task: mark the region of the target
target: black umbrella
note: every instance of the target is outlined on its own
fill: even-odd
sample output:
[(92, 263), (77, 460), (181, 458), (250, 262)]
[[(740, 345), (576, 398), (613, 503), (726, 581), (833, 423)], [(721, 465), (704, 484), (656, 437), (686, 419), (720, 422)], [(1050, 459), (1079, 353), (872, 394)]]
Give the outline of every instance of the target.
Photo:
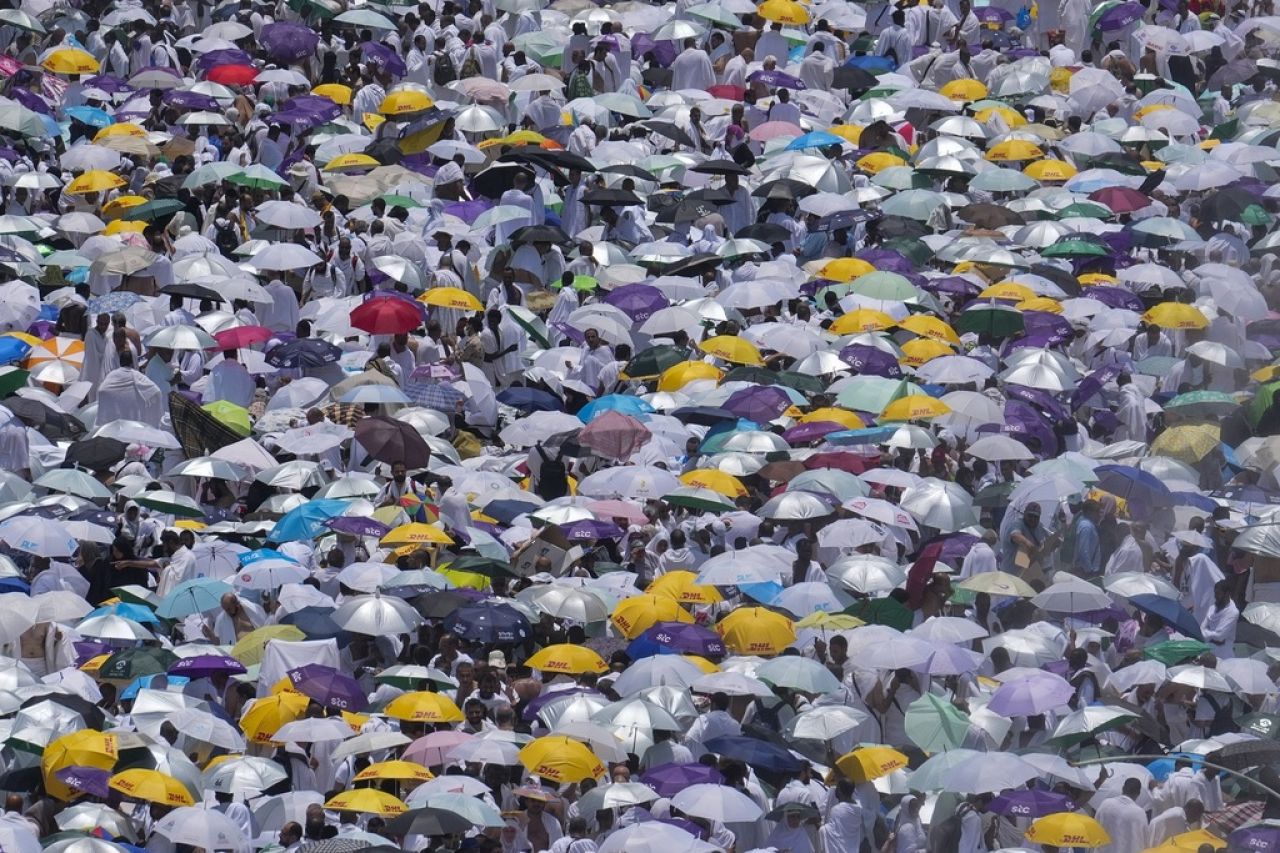
[(572, 170), (588, 173), (597, 171), (596, 167), (589, 160), (582, 156), (565, 150), (549, 150), (525, 147), (509, 151), (498, 158), (498, 162), (525, 163), (537, 164), (546, 168), (552, 168)]
[(351, 637), (333, 619), (334, 609), (314, 607), (303, 607), (280, 618), (281, 624), (292, 624), (305, 634), (308, 640), (321, 640), (334, 639), (341, 648), (349, 645)]
[(859, 93), (867, 91), (874, 87), (877, 81), (876, 77), (864, 69), (848, 66), (843, 66), (835, 69), (833, 77), (832, 88), (847, 90), (854, 93)]
[(36, 400), (17, 396), (6, 398), (3, 403), (23, 424), (36, 430), (52, 441), (74, 440), (85, 433), (84, 425), (75, 417), (56, 410)]
[(473, 599), (461, 592), (450, 590), (428, 592), (415, 598), (411, 603), (420, 614), (426, 618), (444, 619), (457, 609), (473, 603)]
[(90, 728), (100, 729), (105, 721), (105, 714), (101, 708), (77, 695), (58, 693), (50, 693), (38, 696), (34, 696), (22, 703), (21, 707), (26, 708), (48, 701), (69, 709), (82, 717)]
[(731, 204), (734, 202), (733, 195), (723, 188), (703, 188), (686, 194), (684, 201), (701, 201), (720, 206)]
[(662, 209), (658, 214), (656, 222), (662, 224), (678, 224), (696, 221), (717, 212), (717, 206), (702, 200), (695, 199), (691, 200), (686, 199), (673, 206)]
[(753, 239), (769, 244), (784, 242), (791, 236), (789, 231), (780, 225), (773, 223), (756, 223), (740, 229), (734, 236), (740, 239)]
[(673, 276), (694, 275), (716, 267), (724, 262), (723, 258), (717, 255), (709, 253), (699, 253), (662, 267), (664, 274)]
[(1097, 156), (1087, 158), (1091, 168), (1111, 168), (1124, 174), (1145, 176), (1149, 173), (1137, 158), (1129, 154), (1121, 152), (1108, 152)]
[(721, 159), (706, 161), (690, 168), (689, 171), (702, 174), (719, 175), (725, 175), (734, 174), (742, 176), (750, 175), (749, 171), (734, 161)]
[(159, 290), (166, 294), (216, 302), (225, 302), (227, 298), (214, 289), (189, 282), (180, 282), (163, 286)]
[(343, 352), (338, 347), (326, 341), (312, 338), (300, 338), (280, 344), (268, 350), (265, 356), (267, 363), (275, 367), (282, 368), (317, 367), (338, 362)]
[(907, 237), (918, 238), (931, 234), (932, 230), (923, 222), (898, 216), (884, 216), (878, 222), (876, 228), (877, 234), (883, 239), (889, 239), (897, 237)]
[(659, 182), (659, 177), (648, 171), (629, 163), (623, 163), (609, 166), (599, 170), (604, 173), (617, 174), (649, 182)]
[(801, 181), (790, 178), (782, 178), (763, 183), (752, 192), (753, 197), (772, 199), (787, 199), (792, 200), (802, 198), (817, 192), (816, 188)]
[(1250, 193), (1237, 187), (1223, 189), (1207, 195), (1202, 201), (1200, 207), (1200, 220), (1209, 222), (1226, 221), (1240, 221), (1240, 216), (1247, 207), (1259, 204), (1259, 200)]
[(665, 88), (670, 88), (674, 76), (672, 69), (659, 66), (652, 65), (642, 71), (642, 80), (651, 90), (655, 90)]
[(242, 440), (242, 436), (224, 424), (196, 403), (179, 392), (173, 390), (169, 397), (170, 417), (174, 433), (182, 445), (183, 453), (189, 458), (205, 455)]
[(657, 120), (641, 121), (637, 124), (651, 132), (685, 146), (694, 147), (695, 143), (684, 130), (672, 122)]
[(401, 461), (409, 467), (426, 468), (431, 453), (430, 448), (413, 424), (383, 416), (372, 416), (361, 419), (354, 428), (355, 439), (372, 458), (390, 464)]
[(645, 202), (632, 192), (623, 189), (602, 188), (590, 190), (583, 194), (581, 201), (585, 204), (603, 207), (620, 207), (643, 206)]
[(1028, 272), (1047, 278), (1059, 287), (1070, 296), (1078, 296), (1081, 292), (1081, 286), (1079, 282), (1071, 272), (1056, 266), (1045, 264), (1033, 264)]
[(538, 225), (526, 226), (516, 230), (511, 236), (510, 242), (513, 246), (525, 244), (530, 244), (543, 242), (564, 245), (572, 242), (572, 238), (562, 229), (556, 225)]
[(1210, 753), (1206, 756), (1212, 763), (1240, 771), (1253, 767), (1268, 765), (1280, 765), (1280, 741), (1251, 739), (1247, 741), (1229, 744)]
[(513, 188), (515, 176), (519, 174), (524, 174), (532, 184), (535, 175), (528, 166), (519, 163), (503, 162), (497, 162), (477, 174), (473, 180), (473, 186), (476, 193), (483, 196), (495, 199), (500, 198), (503, 193)]
[(120, 461), (127, 450), (127, 444), (116, 439), (107, 437), (95, 437), (73, 443), (68, 449), (64, 461), (70, 465), (77, 465), (88, 470), (97, 471), (106, 470)]
[(396, 836), (418, 835), (427, 836), (441, 836), (470, 831), (473, 827), (470, 821), (455, 812), (438, 808), (425, 807), (408, 811), (394, 818), (386, 827), (387, 832)]

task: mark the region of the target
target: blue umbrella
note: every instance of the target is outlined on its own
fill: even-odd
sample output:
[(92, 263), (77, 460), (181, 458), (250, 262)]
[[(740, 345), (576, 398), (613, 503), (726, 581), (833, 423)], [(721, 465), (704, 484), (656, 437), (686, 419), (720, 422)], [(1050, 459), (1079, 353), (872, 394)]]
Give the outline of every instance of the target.
[[(137, 677), (120, 692), (119, 697), (120, 701), (135, 699), (140, 689), (154, 687), (161, 689), (172, 687), (179, 687), (188, 683), (191, 679), (185, 676), (173, 675), (160, 673)], [(210, 704), (221, 708), (217, 703)]]
[(98, 128), (105, 128), (114, 123), (113, 117), (102, 109), (86, 106), (74, 106), (63, 110), (67, 116), (81, 123)]
[(515, 645), (524, 642), (531, 634), (531, 627), (526, 617), (510, 605), (491, 602), (481, 602), (456, 609), (444, 622), (445, 630), (471, 642), (493, 645)]
[(825, 439), (828, 443), (843, 446), (849, 446), (875, 444), (879, 444), (891, 437), (898, 429), (893, 426), (884, 426), (842, 431), (829, 434)]
[(159, 625), (159, 620), (154, 612), (148, 607), (137, 604), (122, 602), (118, 602), (113, 604), (101, 606), (88, 613), (85, 618), (108, 615), (116, 615), (137, 622), (146, 622)]
[(16, 337), (4, 336), (0, 338), (0, 364), (7, 364), (24, 359), (32, 349), (31, 345)]
[(271, 548), (260, 548), (251, 551), (245, 552), (239, 555), (238, 559), (241, 566), (246, 566), (258, 561), (267, 560), (279, 560), (296, 563), (297, 561), (281, 552)]
[(792, 755), (788, 750), (768, 742), (745, 736), (723, 736), (708, 740), (704, 745), (708, 751), (729, 759), (740, 761), (755, 768), (761, 768), (776, 772), (792, 773), (798, 772), (804, 763)]
[(1096, 487), (1133, 503), (1149, 506), (1171, 506), (1175, 503), (1172, 494), (1166, 485), (1152, 474), (1132, 466), (1114, 465), (1104, 465), (1094, 469), (1097, 476)]
[(144, 298), (138, 293), (124, 291), (114, 291), (105, 295), (89, 300), (88, 307), (92, 314), (123, 312)]
[(324, 522), (343, 513), (351, 503), (347, 500), (327, 499), (319, 499), (310, 501), (292, 510), (280, 518), (268, 535), (268, 540), (274, 542), (302, 541), (315, 538), (328, 532)]
[(496, 398), (499, 402), (527, 413), (535, 411), (560, 411), (563, 407), (561, 400), (553, 394), (538, 388), (524, 387), (511, 387), (497, 394)]
[(338, 362), (343, 352), (336, 346), (326, 341), (312, 338), (300, 338), (280, 344), (267, 351), (265, 360), (274, 367), (283, 368), (317, 367)]
[(334, 639), (341, 648), (349, 645), (351, 638), (331, 617), (335, 610), (312, 606), (300, 609), (281, 618), (281, 623), (293, 625), (303, 632), (309, 640), (321, 640)]
[(607, 411), (617, 411), (634, 417), (649, 414), (655, 411), (653, 407), (645, 401), (637, 397), (616, 394), (601, 397), (583, 407), (576, 415), (585, 423), (589, 423), (595, 418)]
[(1130, 597), (1128, 603), (1142, 612), (1159, 617), (1167, 624), (1186, 636), (1202, 641), (1204, 640), (1200, 626), (1193, 615), (1184, 608), (1175, 600), (1152, 594), (1143, 594)]
[(166, 619), (179, 619), (192, 614), (209, 612), (218, 608), (224, 594), (235, 591), (230, 585), (212, 578), (204, 577), (182, 582), (161, 601), (155, 613)]
[(812, 131), (796, 138), (787, 145), (785, 151), (796, 151), (811, 148), (823, 148), (835, 145), (841, 145), (846, 141), (842, 138), (826, 131)]

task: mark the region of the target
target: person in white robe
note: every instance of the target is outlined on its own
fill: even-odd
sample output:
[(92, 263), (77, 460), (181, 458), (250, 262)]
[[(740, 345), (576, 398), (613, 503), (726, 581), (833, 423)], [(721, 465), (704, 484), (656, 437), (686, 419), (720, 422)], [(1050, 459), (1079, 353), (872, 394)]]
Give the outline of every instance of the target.
[(1199, 799), (1192, 799), (1182, 806), (1171, 806), (1152, 818), (1149, 829), (1148, 847), (1158, 847), (1175, 836), (1201, 828), (1204, 811), (1204, 804)]
[(96, 314), (93, 327), (89, 329), (84, 338), (85, 348), (81, 379), (92, 384), (87, 399), (90, 402), (96, 399), (98, 386), (107, 373), (119, 366), (116, 352), (112, 342), (109, 313)]
[(1103, 853), (1132, 853), (1146, 849), (1149, 835), (1149, 824), (1146, 812), (1136, 801), (1141, 796), (1143, 783), (1139, 778), (1127, 778), (1123, 784), (1122, 795), (1108, 798), (1096, 810), (1095, 817), (1110, 837), (1110, 843), (1097, 849)]
[(987, 529), (983, 531), (981, 540), (972, 547), (966, 555), (961, 565), (959, 579), (964, 580), (976, 575), (997, 570), (997, 561), (995, 552), (993, 547), (998, 540), (998, 536), (994, 530)]
[(209, 401), (218, 400), (226, 401), (247, 409), (254, 397), (256, 384), (247, 369), (238, 359), (238, 353), (234, 350), (230, 350), (225, 353), (222, 361), (210, 371), (206, 397)]
[(824, 90), (831, 88), (833, 82), (835, 65), (831, 58), (826, 54), (822, 43), (818, 43), (813, 46), (813, 52), (806, 56), (800, 65), (800, 78), (809, 89)]
[(157, 385), (141, 373), (133, 369), (131, 355), (126, 354), (122, 359), (122, 365), (105, 376), (98, 388), (98, 422), (104, 424), (120, 419), (136, 420), (159, 428), (168, 409), (165, 396)]
[(1180, 602), (1199, 619), (1205, 618), (1213, 607), (1215, 596), (1215, 585), (1225, 577), (1210, 555), (1198, 550), (1198, 545), (1182, 542), (1179, 553), (1174, 565), (1173, 580), (1181, 595)]
[(294, 332), (299, 319), (299, 305), (297, 296), (293, 289), (279, 279), (274, 279), (265, 288), (272, 301), (270, 305), (264, 305), (259, 309), (260, 315), (259, 320), (262, 325), (276, 332)]
[(1224, 579), (1214, 585), (1214, 602), (1202, 619), (1200, 625), (1205, 642), (1213, 646), (1214, 653), (1219, 659), (1235, 657), (1234, 647), (1240, 612), (1232, 596), (1232, 582)]
[(694, 39), (685, 39), (683, 51), (673, 60), (671, 67), (673, 73), (672, 82), (672, 89), (676, 91), (687, 89), (705, 90), (716, 84), (716, 76), (710, 58), (705, 50), (698, 48)]
[(1058, 9), (1059, 25), (1063, 33), (1063, 43), (1078, 56), (1087, 44), (1088, 32), (1088, 20), (1092, 5), (1090, 0), (1060, 0)]
[(1130, 440), (1146, 442), (1147, 432), (1146, 397), (1127, 374), (1121, 374), (1116, 380), (1120, 390), (1120, 401), (1116, 411), (1117, 417), (1120, 421), (1120, 426), (1115, 430), (1115, 441)]
[(1111, 575), (1123, 572), (1131, 572), (1144, 573), (1150, 560), (1150, 553), (1144, 548), (1148, 526), (1146, 522), (1134, 521), (1129, 526), (1128, 532), (1121, 544), (1111, 556), (1105, 567), (1105, 575)]

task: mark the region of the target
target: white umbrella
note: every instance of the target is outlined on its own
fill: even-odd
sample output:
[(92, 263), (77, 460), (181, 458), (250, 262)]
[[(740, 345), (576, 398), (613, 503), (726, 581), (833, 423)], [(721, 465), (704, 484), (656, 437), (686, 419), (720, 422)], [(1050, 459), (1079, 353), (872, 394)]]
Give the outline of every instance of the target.
[(763, 816), (763, 810), (750, 798), (736, 789), (725, 785), (715, 784), (696, 784), (687, 787), (675, 794), (671, 801), (672, 806), (689, 815), (722, 822), (746, 822), (758, 820)]
[(184, 708), (171, 714), (168, 720), (182, 735), (233, 752), (241, 751), (246, 747), (243, 735), (231, 724), (209, 712), (196, 708)]
[(906, 571), (891, 560), (876, 555), (856, 554), (837, 561), (828, 568), (827, 573), (828, 581), (833, 589), (868, 595), (886, 593), (906, 582)]
[(374, 636), (409, 633), (418, 627), (424, 621), (419, 613), (401, 599), (374, 594), (351, 598), (334, 612), (333, 619), (341, 627), (350, 632)]
[(303, 270), (324, 262), (318, 255), (301, 245), (285, 243), (278, 243), (270, 245), (253, 255), (247, 263), (253, 268), (265, 271)]
[(660, 686), (672, 686), (684, 689), (688, 688), (704, 675), (702, 670), (690, 661), (678, 655), (655, 655), (636, 662), (627, 667), (614, 683), (614, 691), (621, 696), (632, 696), (643, 690)]
[(75, 553), (78, 548), (78, 541), (66, 531), (65, 524), (51, 519), (29, 516), (14, 516), (0, 523), (0, 540), (15, 549), (40, 556), (51, 557), (69, 557)]
[(338, 716), (327, 718), (307, 718), (287, 723), (279, 728), (271, 738), (282, 743), (310, 743), (340, 741), (350, 738), (355, 732), (347, 722)]
[(1028, 461), (1036, 458), (1024, 444), (1008, 436), (995, 434), (985, 436), (967, 447), (965, 452), (976, 458), (990, 462), (1013, 461)]
[(903, 493), (900, 504), (903, 509), (911, 513), (920, 523), (937, 529), (944, 533), (953, 532), (978, 523), (978, 516), (972, 502), (972, 497), (956, 483), (926, 477), (921, 484), (907, 488)]
[(568, 619), (585, 624), (604, 621), (608, 619), (611, 609), (600, 597), (589, 591), (560, 584), (545, 584), (528, 587), (516, 595), (517, 599), (526, 602), (536, 610), (556, 619)]
[(830, 741), (842, 735), (853, 731), (871, 718), (867, 713), (843, 705), (813, 707), (791, 718), (784, 727), (783, 733), (789, 740), (803, 740)]
[(170, 812), (155, 823), (154, 830), (176, 844), (188, 845), (209, 851), (230, 849), (237, 850), (247, 845), (248, 841), (239, 825), (221, 812), (210, 809), (195, 807), (179, 807)]
[(256, 218), (266, 225), (293, 230), (317, 227), (322, 224), (322, 218), (314, 209), (292, 202), (273, 200), (258, 205), (255, 209)]
[(597, 853), (671, 853), (676, 850), (682, 853), (719, 853), (720, 848), (703, 841), (677, 826), (656, 821), (651, 821), (632, 825), (614, 832), (600, 844)]
[(144, 338), (144, 344), (149, 347), (161, 349), (182, 350), (203, 350), (214, 349), (218, 347), (217, 341), (201, 328), (194, 326), (175, 325), (161, 327)]

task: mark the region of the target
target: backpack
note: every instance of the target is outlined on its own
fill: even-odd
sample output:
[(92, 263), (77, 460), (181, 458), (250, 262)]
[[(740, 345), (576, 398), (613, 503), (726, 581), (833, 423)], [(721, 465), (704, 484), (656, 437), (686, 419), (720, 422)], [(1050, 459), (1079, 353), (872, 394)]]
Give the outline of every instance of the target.
[(214, 243), (222, 254), (229, 255), (241, 244), (240, 236), (234, 224), (229, 224), (225, 227), (219, 226), (215, 224)]
[(538, 475), (536, 493), (545, 500), (552, 500), (569, 494), (567, 470), (559, 453), (553, 458), (547, 456), (540, 446), (537, 450), (542, 460), (542, 464)]
[(959, 805), (953, 814), (935, 827), (930, 834), (929, 841), (929, 850), (933, 853), (953, 853), (960, 848), (960, 842), (962, 834), (963, 817), (967, 812), (972, 811), (972, 805), (966, 802)]
[(1205, 691), (1202, 695), (1204, 699), (1215, 712), (1207, 734), (1212, 737), (1222, 734), (1236, 731), (1232, 710), (1232, 703), (1230, 699), (1220, 705), (1211, 693)]
[(569, 82), (566, 92), (566, 97), (570, 100), (593, 97), (595, 93), (589, 74), (575, 70), (570, 76)]
[(458, 79), (458, 75), (456, 67), (450, 55), (446, 52), (438, 52), (435, 56), (435, 60), (433, 72), (433, 80), (438, 85), (443, 86)]
[(1080, 690), (1085, 681), (1089, 680), (1093, 682), (1094, 692), (1095, 697), (1099, 696), (1099, 685), (1096, 677), (1089, 669), (1081, 669), (1077, 674), (1068, 680), (1071, 686), (1075, 688), (1075, 692), (1068, 703), (1071, 710), (1079, 710), (1080, 706)]
[(474, 49), (468, 51), (458, 76), (463, 79), (480, 76), (482, 71), (478, 58)]

